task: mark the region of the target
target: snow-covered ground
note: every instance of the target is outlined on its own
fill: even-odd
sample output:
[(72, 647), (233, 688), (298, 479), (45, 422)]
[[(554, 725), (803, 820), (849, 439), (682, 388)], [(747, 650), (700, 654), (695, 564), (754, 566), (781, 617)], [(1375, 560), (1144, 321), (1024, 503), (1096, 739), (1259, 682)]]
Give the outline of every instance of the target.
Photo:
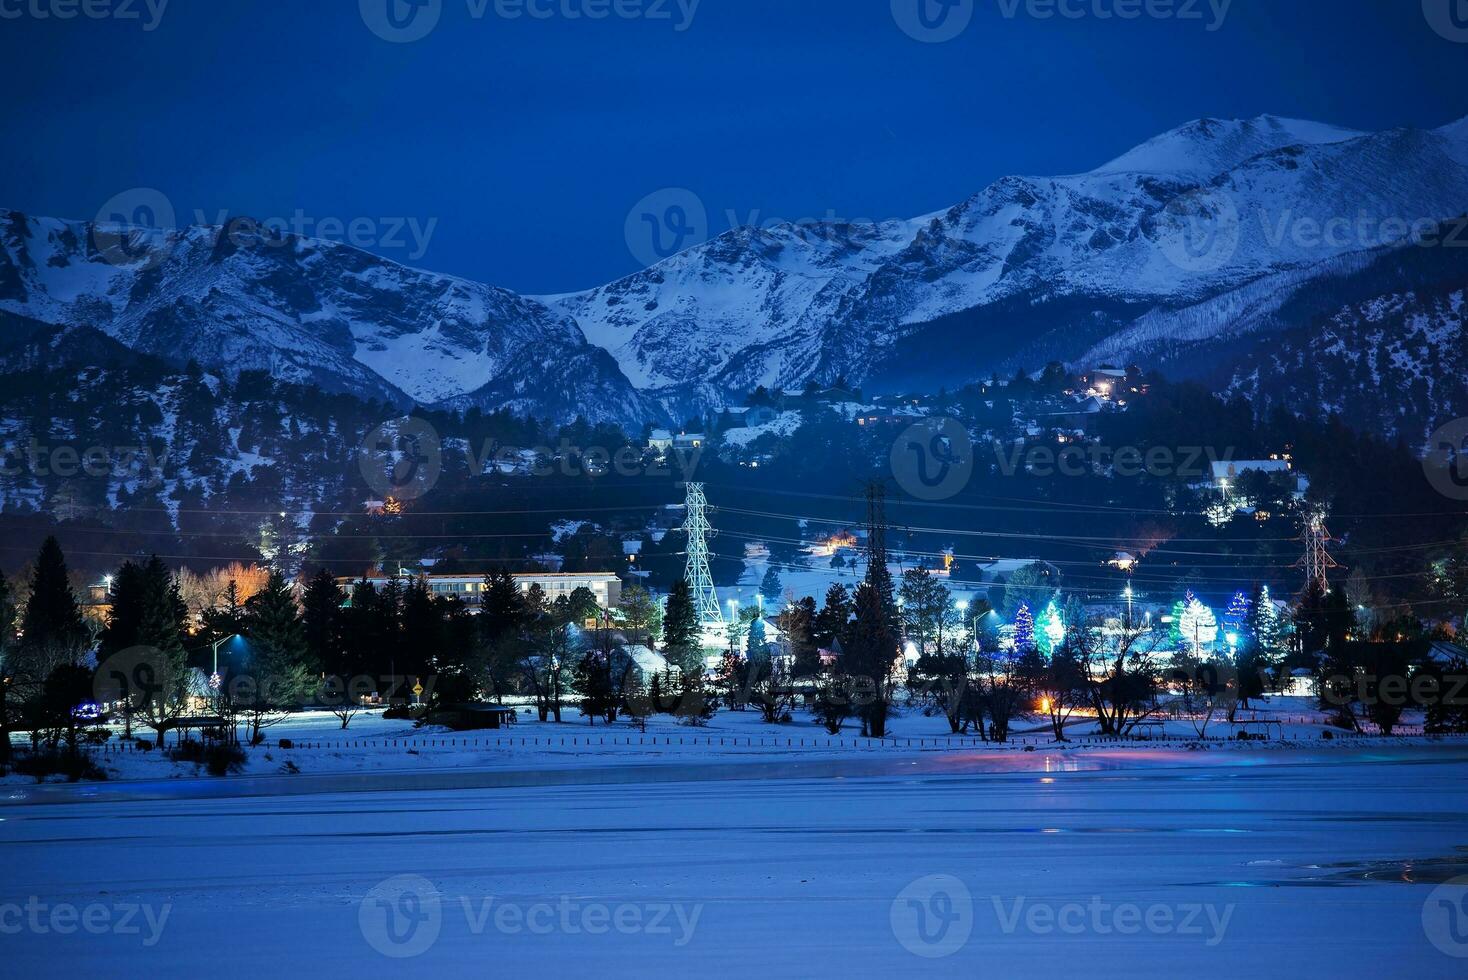
[[(344, 732), (337, 718), (324, 710), (300, 712), (265, 730), (266, 742), (248, 750), (243, 775), (303, 774), (458, 769), (564, 768), (590, 763), (633, 764), (689, 763), (727, 758), (771, 761), (824, 759), (913, 750), (1003, 753), (1042, 750), (1076, 754), (1115, 747), (1117, 741), (1099, 736), (1095, 720), (1077, 712), (1065, 729), (1071, 744), (1056, 747), (1047, 719), (1038, 715), (1016, 719), (1006, 744), (984, 743), (975, 734), (953, 735), (942, 715), (912, 704), (898, 709), (885, 742), (861, 738), (852, 721), (834, 738), (804, 710), (796, 710), (788, 723), (766, 724), (757, 710), (720, 710), (704, 727), (686, 727), (667, 714), (650, 717), (644, 730), (625, 718), (611, 725), (588, 720), (575, 707), (564, 710), (563, 723), (541, 722), (523, 706), (514, 726), (501, 731), (461, 732), (382, 717), (381, 710), (359, 712)], [(1389, 739), (1351, 735), (1331, 727), (1311, 699), (1275, 696), (1238, 712), (1239, 720), (1279, 722), (1251, 730), (1269, 732), (1270, 742), (1231, 742), (1234, 731), (1220, 709), (1205, 729), (1206, 743), (1199, 744), (1196, 722), (1163, 714), (1135, 731), (1154, 740), (1205, 752), (1272, 752), (1303, 746), (1340, 752), (1354, 745), (1432, 744), (1420, 735), (1420, 713), (1407, 713), (1398, 734)], [(111, 781), (189, 778), (204, 775), (199, 765), (173, 762), (164, 752), (136, 750), (117, 729), (109, 743), (93, 755)], [(13, 773), (0, 779), (0, 787), (33, 785), (33, 778)], [(176, 745), (177, 735), (170, 734), (167, 745)]]
[(894, 752), (785, 765), (751, 759), (655, 766), (584, 765), (561, 771), (444, 771), (439, 789), (424, 788), (421, 774), (362, 775), (330, 792), (328, 775), (6, 788), (0, 811), (0, 931), (6, 976), (258, 976), (262, 974), (460, 976), (903, 976), (925, 971), (968, 976), (1461, 976), (1467, 948), (1445, 918), (1464, 891), (1437, 885), (1467, 871), (1468, 745), (1194, 752), (1153, 747), (1070, 752)]

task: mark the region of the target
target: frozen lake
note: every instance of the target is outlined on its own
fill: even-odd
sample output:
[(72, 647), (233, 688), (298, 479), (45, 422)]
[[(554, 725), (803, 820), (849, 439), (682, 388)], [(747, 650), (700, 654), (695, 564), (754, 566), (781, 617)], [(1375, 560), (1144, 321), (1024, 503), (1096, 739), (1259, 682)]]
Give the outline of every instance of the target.
[(697, 976), (902, 975), (922, 969), (946, 975), (1069, 976), (1463, 976), (1468, 954), (1468, 908), (1462, 887), (1441, 884), (1468, 871), (1468, 746), (1405, 746), (1401, 748), (1192, 753), (1159, 749), (1084, 753), (916, 753), (845, 759), (680, 762), (557, 769), (325, 774), (6, 788), (0, 811), (0, 940), (6, 975), (251, 976), (275, 974), (473, 976), (542, 968), (551, 976), (646, 976), (686, 970)]

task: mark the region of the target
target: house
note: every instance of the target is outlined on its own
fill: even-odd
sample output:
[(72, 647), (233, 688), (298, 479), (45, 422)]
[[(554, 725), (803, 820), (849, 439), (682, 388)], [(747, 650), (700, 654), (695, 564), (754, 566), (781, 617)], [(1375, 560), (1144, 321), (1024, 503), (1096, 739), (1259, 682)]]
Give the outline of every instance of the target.
[(720, 416), (719, 423), (721, 429), (740, 428), (751, 428), (767, 424), (778, 418), (780, 412), (770, 405), (755, 405), (744, 407), (729, 407), (724, 409)]
[(752, 427), (766, 425), (778, 418), (780, 413), (771, 405), (755, 405), (748, 408), (745, 414), (745, 426)]
[(672, 445), (675, 450), (689, 452), (702, 449), (706, 441), (705, 433), (681, 433), (673, 439)]
[(661, 455), (667, 453), (672, 447), (674, 443), (674, 437), (668, 429), (654, 428), (648, 438), (649, 449)]

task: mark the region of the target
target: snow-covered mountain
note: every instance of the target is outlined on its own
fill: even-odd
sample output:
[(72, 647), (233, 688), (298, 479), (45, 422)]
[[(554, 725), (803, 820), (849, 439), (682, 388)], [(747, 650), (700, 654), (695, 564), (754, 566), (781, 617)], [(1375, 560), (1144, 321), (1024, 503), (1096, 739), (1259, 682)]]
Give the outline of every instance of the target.
[(1403, 226), (1468, 212), (1468, 119), (1435, 131), (1399, 130), (1373, 134), (1266, 116), (1246, 121), (1199, 120), (1164, 134), (1089, 173), (1055, 178), (1002, 178), (958, 206), (911, 221), (860, 226), (792, 225), (730, 231), (635, 275), (586, 292), (546, 298), (548, 304), (575, 318), (591, 341), (611, 351), (634, 384), (668, 397), (695, 384), (737, 390), (756, 385), (793, 386), (842, 374), (873, 389), (954, 385), (1023, 363), (1033, 367), (1049, 359), (1146, 358), (1148, 347), (1175, 337), (1210, 338), (1234, 330), (1238, 311), (1279, 305), (1294, 290), (1403, 234)]
[(1468, 227), (1460, 222), (1442, 230), (1442, 236), (1461, 235), (1460, 247), (1384, 249), (1367, 263), (1295, 293), (1280, 319), (1295, 325), (1253, 335), (1251, 344), (1232, 341), (1225, 357), (1219, 340), (1194, 347), (1190, 354), (1215, 365), (1210, 379), (1222, 389), (1246, 395), (1262, 413), (1279, 407), (1298, 414), (1335, 413), (1351, 426), (1418, 449), (1428, 449), (1428, 435), (1446, 421), (1468, 416)]
[(1344, 302), (1330, 291), (1405, 242), (1415, 225), (1468, 213), (1468, 119), (1437, 129), (1363, 133), (1318, 123), (1265, 116), (1246, 121), (1201, 119), (1159, 136), (1090, 172), (1063, 177), (1005, 177), (947, 210), (906, 221), (782, 225), (731, 230), (622, 280), (583, 292), (536, 299), (461, 279), (414, 270), (338, 244), (247, 229), (191, 228), (163, 233), (0, 213), (0, 311), (42, 324), (95, 328), (126, 348), (227, 373), (249, 368), (396, 403), (511, 409), (544, 417), (618, 421), (632, 428), (735, 401), (752, 386), (795, 387), (842, 376), (873, 391), (952, 386), (1052, 360), (1192, 364), (1195, 349), (1229, 361), (1257, 335), (1296, 327)]
[(44, 324), (95, 329), (128, 348), (180, 364), (192, 360), (213, 371), (267, 370), (280, 379), (400, 404), (508, 407), (523, 413), (566, 420), (584, 413), (588, 418), (640, 424), (654, 409), (631, 387), (607, 353), (587, 343), (574, 322), (535, 301), (498, 288), (410, 269), (340, 244), (294, 236), (276, 236), (250, 225), (159, 231), (32, 217), (0, 210), (0, 310)]

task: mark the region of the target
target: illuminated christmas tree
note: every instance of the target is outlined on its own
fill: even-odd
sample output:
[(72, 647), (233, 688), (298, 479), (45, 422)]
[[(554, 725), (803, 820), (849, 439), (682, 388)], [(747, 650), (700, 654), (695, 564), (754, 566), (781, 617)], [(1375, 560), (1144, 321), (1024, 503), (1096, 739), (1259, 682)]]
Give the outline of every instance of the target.
[(1016, 614), (1014, 624), (1014, 636), (1016, 648), (1019, 652), (1026, 652), (1035, 649), (1035, 625), (1033, 616), (1028, 603), (1021, 603)]
[(1250, 621), (1250, 601), (1242, 590), (1237, 592), (1230, 602), (1224, 614), (1224, 620), (1229, 629), (1236, 632), (1243, 633), (1247, 628)]
[(1192, 645), (1195, 654), (1200, 653), (1204, 647), (1209, 646), (1217, 640), (1219, 631), (1215, 613), (1195, 597), (1185, 608), (1178, 626), (1183, 642)]
[(1047, 657), (1051, 656), (1055, 648), (1062, 643), (1065, 633), (1063, 616), (1052, 599), (1035, 622), (1034, 640), (1038, 650)]

